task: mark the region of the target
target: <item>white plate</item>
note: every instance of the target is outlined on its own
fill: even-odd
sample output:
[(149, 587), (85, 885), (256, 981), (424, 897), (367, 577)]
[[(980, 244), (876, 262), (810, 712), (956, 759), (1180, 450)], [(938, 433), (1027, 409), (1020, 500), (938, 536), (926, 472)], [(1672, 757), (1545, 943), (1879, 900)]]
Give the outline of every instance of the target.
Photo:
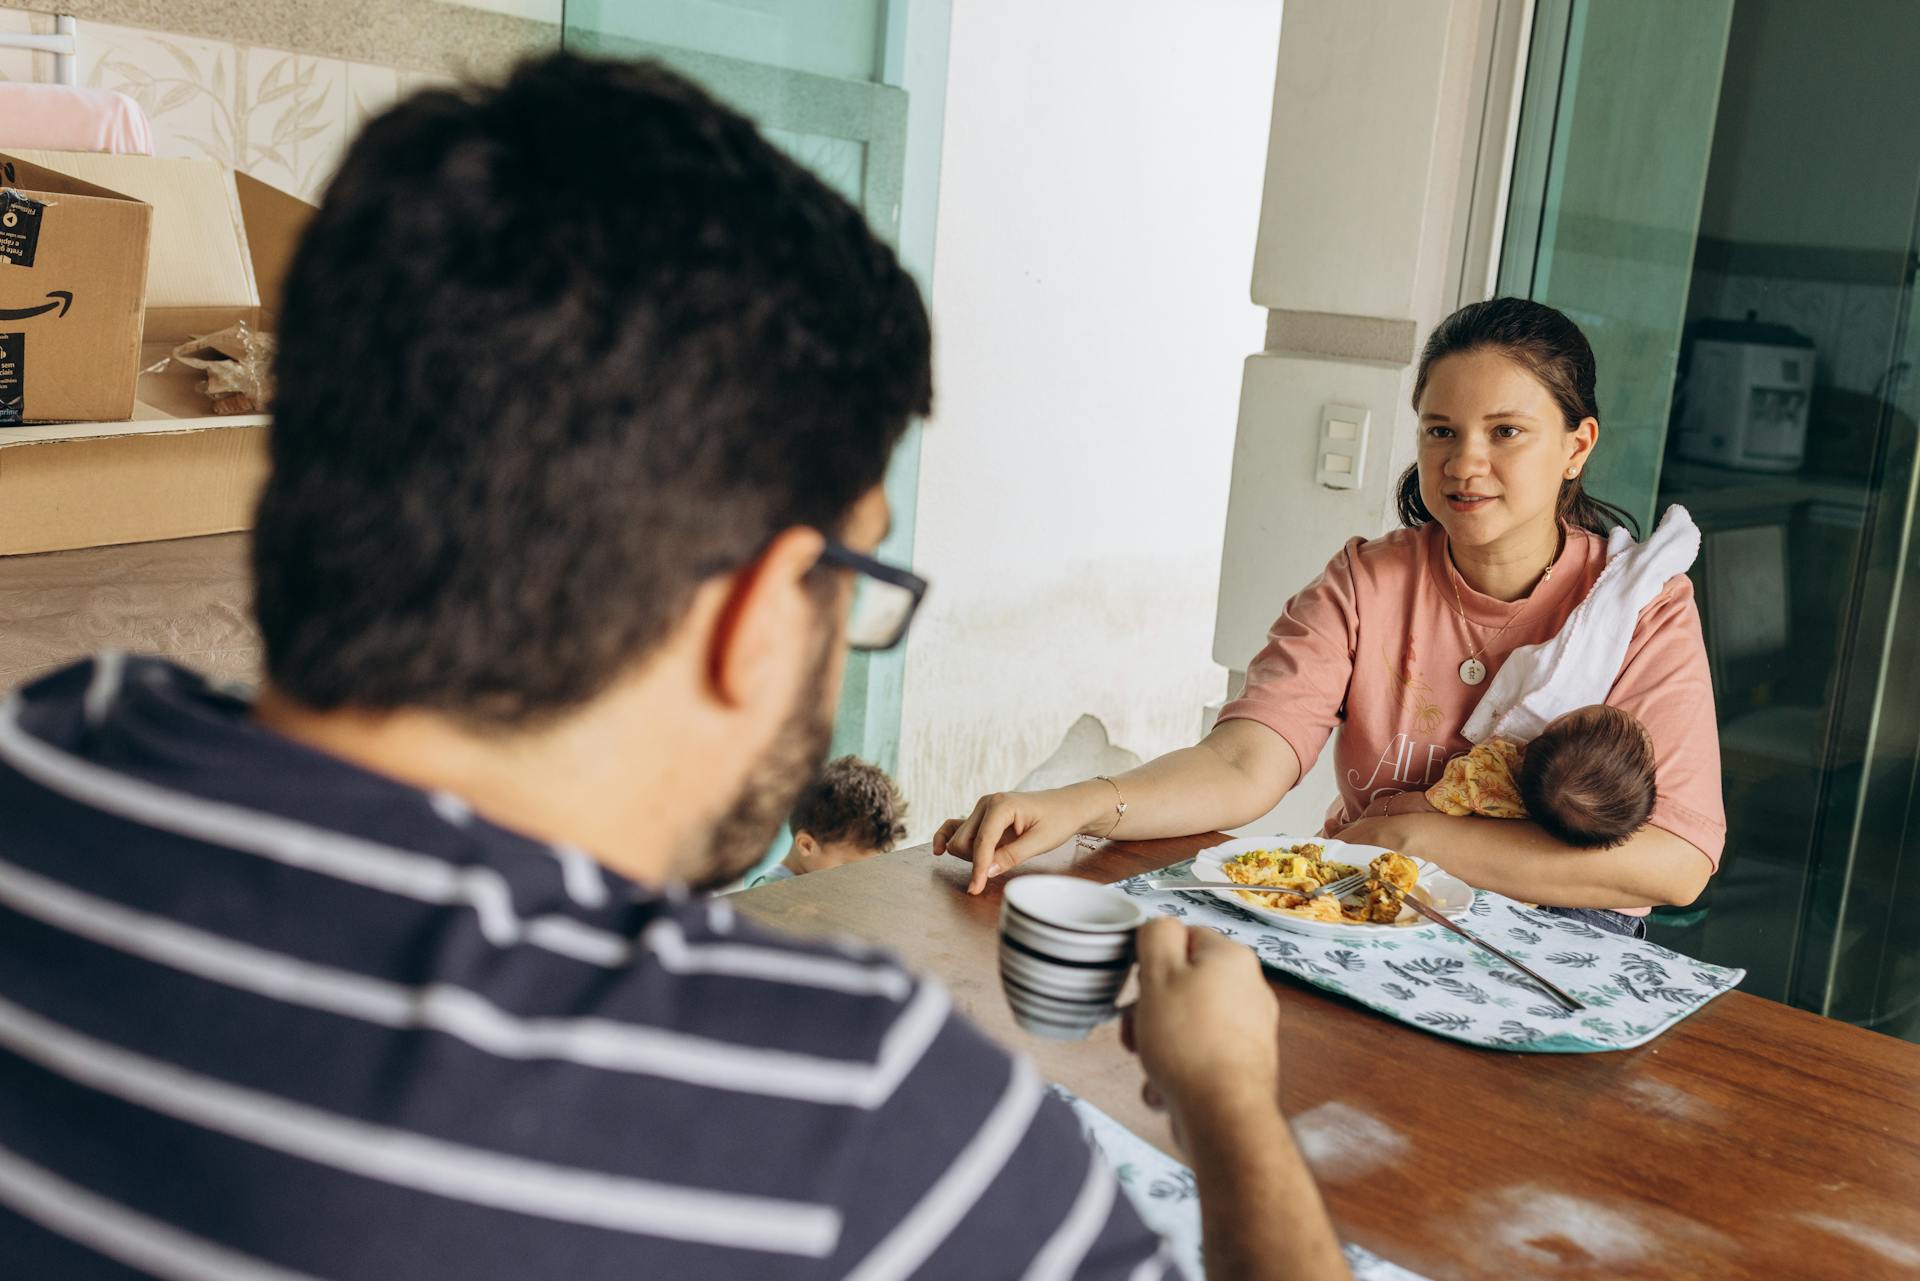
[[(1201, 880), (1227, 879), (1221, 865), (1237, 855), (1256, 850), (1281, 849), (1308, 843), (1324, 846), (1323, 861), (1349, 864), (1365, 870), (1373, 859), (1386, 851), (1380, 847), (1344, 843), (1330, 838), (1279, 836), (1236, 839), (1199, 852), (1193, 867), (1193, 875)], [(1392, 924), (1350, 923), (1333, 924), (1259, 906), (1238, 897), (1231, 891), (1210, 891), (1226, 901), (1284, 930), (1314, 937), (1347, 937), (1390, 931), (1415, 934), (1442, 928), (1405, 906)], [(1425, 860), (1413, 858), (1419, 870), (1415, 893), (1447, 917), (1457, 919), (1465, 916), (1476, 892), (1460, 879)]]

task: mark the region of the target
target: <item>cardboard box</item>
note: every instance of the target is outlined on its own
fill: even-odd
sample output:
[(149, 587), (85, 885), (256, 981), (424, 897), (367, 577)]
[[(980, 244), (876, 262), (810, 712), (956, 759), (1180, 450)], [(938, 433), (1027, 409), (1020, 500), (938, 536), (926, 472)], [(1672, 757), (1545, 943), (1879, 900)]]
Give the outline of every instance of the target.
[[(246, 530), (266, 468), (267, 415), (214, 416), (195, 372), (175, 363), (158, 373), (139, 373), (130, 420), (0, 427), (0, 556)], [(24, 153), (15, 158), (142, 201), (153, 210), (139, 369), (147, 370), (183, 342), (245, 320), (270, 333), (282, 275), (312, 206), (259, 181), (207, 161), (68, 153)]]
[(12, 156), (0, 155), (0, 428), (24, 421), (126, 419), (133, 408), (148, 263), (152, 209), (136, 198)]

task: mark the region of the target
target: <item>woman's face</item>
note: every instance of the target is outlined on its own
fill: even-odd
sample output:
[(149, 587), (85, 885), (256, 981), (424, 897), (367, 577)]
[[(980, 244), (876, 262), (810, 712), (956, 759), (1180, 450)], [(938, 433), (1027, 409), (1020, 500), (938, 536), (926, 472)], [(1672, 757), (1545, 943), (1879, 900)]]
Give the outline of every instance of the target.
[(1484, 547), (1513, 537), (1526, 538), (1543, 535), (1554, 527), (1562, 484), (1585, 465), (1599, 430), (1591, 417), (1569, 432), (1555, 398), (1540, 381), (1516, 362), (1495, 350), (1482, 349), (1445, 356), (1432, 365), (1419, 405), (1418, 477), (1423, 502), (1457, 545)]

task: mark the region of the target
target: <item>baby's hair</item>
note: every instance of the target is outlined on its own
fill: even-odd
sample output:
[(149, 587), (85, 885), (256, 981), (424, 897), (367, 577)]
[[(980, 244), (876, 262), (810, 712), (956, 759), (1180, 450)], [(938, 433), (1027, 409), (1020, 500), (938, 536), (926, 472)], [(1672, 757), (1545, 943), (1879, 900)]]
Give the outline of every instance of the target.
[(906, 804), (888, 775), (877, 766), (851, 755), (831, 760), (798, 797), (788, 825), (795, 836), (804, 831), (824, 845), (852, 840), (868, 851), (890, 851), (905, 835)]
[(1557, 840), (1581, 848), (1606, 848), (1620, 844), (1644, 826), (1650, 817), (1655, 799), (1655, 765), (1650, 736), (1633, 716), (1616, 708), (1598, 705), (1582, 709), (1556, 722), (1527, 746), (1518, 786), (1530, 817)]

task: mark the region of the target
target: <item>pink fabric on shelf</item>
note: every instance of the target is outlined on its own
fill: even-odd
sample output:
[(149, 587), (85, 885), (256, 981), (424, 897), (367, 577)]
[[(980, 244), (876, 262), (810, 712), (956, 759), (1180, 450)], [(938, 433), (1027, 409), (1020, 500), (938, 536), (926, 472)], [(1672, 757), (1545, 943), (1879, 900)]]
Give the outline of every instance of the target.
[(75, 88), (61, 85), (0, 82), (0, 148), (33, 149), (151, 155), (154, 149), (151, 126), (142, 108), (129, 96), (112, 90)]

